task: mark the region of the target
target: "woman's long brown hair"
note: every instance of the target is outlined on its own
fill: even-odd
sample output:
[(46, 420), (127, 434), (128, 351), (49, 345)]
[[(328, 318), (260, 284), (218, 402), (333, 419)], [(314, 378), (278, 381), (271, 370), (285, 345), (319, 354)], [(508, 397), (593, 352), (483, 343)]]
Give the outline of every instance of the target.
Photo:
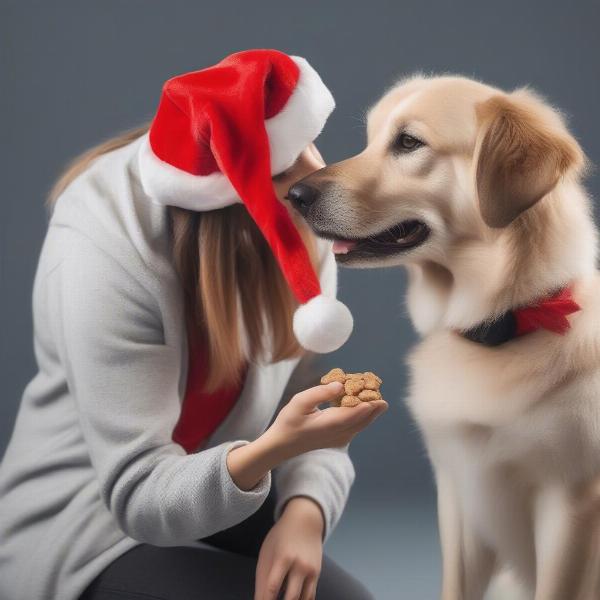
[[(186, 326), (197, 327), (207, 348), (208, 374), (205, 386), (206, 392), (238, 383), (248, 358), (265, 357), (272, 362), (300, 355), (301, 351), (292, 331), (292, 316), (297, 304), (266, 241), (242, 204), (237, 204), (218, 210), (200, 212), (169, 206), (168, 211), (174, 264), (180, 279), (185, 297)], [(51, 210), (62, 193), (73, 180), (87, 169), (96, 157), (129, 144), (148, 130), (147, 124), (125, 132), (90, 149), (73, 160), (55, 183), (48, 197), (47, 206)], [(313, 237), (306, 227), (299, 224), (299, 230), (316, 266), (316, 250)], [(240, 322), (244, 328), (248, 346), (243, 348)]]

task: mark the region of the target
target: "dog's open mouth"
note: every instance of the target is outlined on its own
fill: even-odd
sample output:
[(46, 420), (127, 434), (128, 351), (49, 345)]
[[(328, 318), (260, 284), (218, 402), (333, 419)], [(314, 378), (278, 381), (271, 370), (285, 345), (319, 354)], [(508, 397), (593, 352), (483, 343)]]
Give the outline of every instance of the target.
[(346, 262), (355, 258), (360, 258), (364, 259), (388, 256), (408, 251), (424, 243), (430, 235), (430, 229), (424, 222), (417, 220), (406, 220), (378, 234), (363, 238), (341, 239), (334, 235), (322, 236), (334, 240), (333, 251), (338, 262)]

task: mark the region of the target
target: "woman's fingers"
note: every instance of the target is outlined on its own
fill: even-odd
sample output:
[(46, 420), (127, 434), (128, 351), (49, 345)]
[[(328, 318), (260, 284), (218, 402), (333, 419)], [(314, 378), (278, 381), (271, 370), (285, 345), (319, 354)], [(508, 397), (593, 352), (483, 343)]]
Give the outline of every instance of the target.
[(255, 600), (274, 600), (277, 598), (291, 564), (291, 562), (287, 562), (283, 560), (273, 560), (268, 556), (263, 556), (262, 551), (260, 552), (256, 570)]
[(381, 400), (371, 401), (367, 403), (370, 404), (374, 407), (374, 411), (375, 417), (380, 415), (387, 411), (389, 407), (388, 403), (384, 400), (383, 399)]
[(344, 391), (344, 386), (337, 381), (324, 385), (316, 386), (295, 395), (281, 411), (270, 430), (282, 446), (288, 445), (294, 455), (316, 448), (344, 446), (357, 433), (366, 427), (388, 407), (385, 401), (360, 402), (356, 407), (331, 407), (320, 410), (317, 408), (320, 404), (340, 398)]
[(388, 403), (382, 400), (369, 402), (374, 405), (374, 409), (370, 414), (366, 416), (365, 420), (360, 423), (357, 432), (367, 427), (376, 419), (388, 409)]
[(319, 405), (333, 400), (338, 398), (343, 394), (344, 388), (342, 384), (338, 382), (332, 382), (328, 384), (316, 386), (303, 391), (294, 396), (293, 402), (297, 404), (305, 415), (314, 411)]
[(316, 596), (316, 591), (318, 580), (318, 578), (307, 578), (304, 583), (304, 586), (302, 592), (301, 600), (315, 600)]
[(344, 430), (352, 428), (357, 426), (368, 418), (377, 408), (367, 401), (354, 407), (333, 407), (322, 410), (318, 416), (318, 420), (323, 427), (329, 427)]
[(290, 569), (290, 563), (280, 560), (275, 562), (267, 578), (267, 583), (266, 587), (265, 600), (276, 600), (283, 585), (284, 580)]
[(263, 549), (262, 548), (257, 562), (255, 580), (255, 591), (254, 600), (263, 600), (265, 597), (266, 582), (268, 574), (268, 567), (269, 561), (265, 558)]
[(367, 414), (361, 419), (350, 427), (349, 430), (357, 433), (363, 430), (367, 427), (384, 412), (386, 411), (388, 406), (386, 401), (376, 401), (368, 402), (371, 406), (371, 411)]
[(286, 589), (285, 593), (284, 600), (300, 600), (304, 583), (305, 576), (299, 571), (293, 569), (289, 572), (286, 584)]
[(321, 411), (317, 417), (321, 427), (346, 432), (359, 432), (365, 428), (384, 412), (388, 409), (388, 403), (380, 399), (380, 401), (365, 402), (355, 407), (334, 407)]

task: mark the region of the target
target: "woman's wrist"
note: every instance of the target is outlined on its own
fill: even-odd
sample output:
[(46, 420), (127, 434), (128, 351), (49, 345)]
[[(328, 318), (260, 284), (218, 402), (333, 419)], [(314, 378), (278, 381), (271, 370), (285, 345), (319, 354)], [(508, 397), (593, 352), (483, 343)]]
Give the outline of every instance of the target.
[(311, 498), (306, 496), (294, 496), (288, 500), (282, 512), (282, 518), (292, 518), (303, 524), (302, 525), (304, 529), (312, 531), (317, 534), (322, 538), (325, 527), (325, 518), (320, 504)]
[(253, 441), (233, 449), (227, 454), (227, 467), (233, 481), (239, 488), (245, 491), (250, 491), (273, 469), (289, 458), (284, 442), (280, 442), (274, 434), (268, 430), (262, 435)]

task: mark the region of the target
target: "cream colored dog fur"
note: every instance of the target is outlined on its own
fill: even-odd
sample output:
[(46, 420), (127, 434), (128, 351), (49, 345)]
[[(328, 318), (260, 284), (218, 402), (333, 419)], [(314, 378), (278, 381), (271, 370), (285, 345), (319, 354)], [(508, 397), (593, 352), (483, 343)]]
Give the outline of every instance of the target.
[[(368, 113), (368, 144), (362, 153), (317, 172), (300, 182), (316, 191), (309, 203), (297, 204), (316, 233), (335, 240), (339, 263), (357, 267), (406, 266), (409, 274), (407, 305), (411, 319), (423, 339), (408, 355), (412, 381), (407, 403), (423, 434), (436, 477), (443, 564), (443, 600), (480, 600), (495, 574), (508, 567), (534, 600), (591, 600), (600, 598), (600, 281), (596, 268), (597, 237), (589, 200), (581, 184), (586, 158), (558, 112), (527, 88), (508, 92), (465, 78), (415, 76), (394, 86)], [(582, 310), (570, 316), (571, 329), (563, 336), (542, 329), (493, 348), (466, 340), (458, 332), (570, 283)], [(381, 233), (401, 223), (396, 250)], [(516, 599), (516, 591), (502, 598)]]

